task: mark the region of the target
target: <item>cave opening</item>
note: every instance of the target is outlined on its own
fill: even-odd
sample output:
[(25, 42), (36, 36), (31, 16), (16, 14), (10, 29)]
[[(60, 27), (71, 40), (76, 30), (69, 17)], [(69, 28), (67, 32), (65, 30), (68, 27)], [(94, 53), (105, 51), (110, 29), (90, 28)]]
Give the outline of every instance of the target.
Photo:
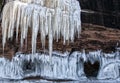
[(84, 70), (86, 77), (91, 78), (92, 77), (96, 78), (98, 74), (100, 65), (100, 62), (96, 61), (93, 65), (90, 61), (86, 62), (84, 64)]
[(24, 63), (23, 70), (26, 71), (31, 71), (35, 70), (35, 64), (31, 62), (33, 61), (24, 61)]

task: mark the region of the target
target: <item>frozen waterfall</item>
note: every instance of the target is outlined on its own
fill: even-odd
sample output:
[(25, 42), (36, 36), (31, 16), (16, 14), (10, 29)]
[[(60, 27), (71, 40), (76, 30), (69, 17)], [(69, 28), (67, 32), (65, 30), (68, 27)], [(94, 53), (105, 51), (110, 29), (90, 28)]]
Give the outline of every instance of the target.
[(2, 26), (2, 30), (3, 42), (2, 40), (3, 46), (3, 50), (7, 39), (11, 38), (12, 40), (14, 31), (16, 31), (16, 39), (17, 39), (19, 34), (18, 33), (20, 29), (21, 35), (21, 48), (23, 45), (24, 41), (27, 37), (28, 33), (28, 31), (31, 27), (32, 33), (32, 38), (31, 42), (32, 46), (32, 53), (36, 53), (36, 46), (37, 36), (39, 33), (40, 31), (42, 46), (45, 47), (45, 40), (47, 35), (48, 37), (49, 41), (49, 54), (52, 55), (52, 51), (53, 39), (56, 39), (56, 41), (62, 37), (64, 42), (62, 43), (65, 44), (67, 39), (68, 42), (69, 40), (73, 42), (74, 42), (74, 38), (76, 31), (78, 35), (78, 38), (81, 31), (81, 24), (80, 11), (81, 11), (79, 3), (77, 0), (8, 0), (8, 1), (4, 7), (3, 11)]
[[(0, 75), (1, 75), (0, 77), (4, 78), (15, 79), (22, 79), (26, 77), (36, 76), (40, 76), (45, 78), (48, 79), (56, 79), (73, 80), (86, 79), (83, 69), (83, 65), (79, 58), (82, 56), (81, 53), (74, 52), (70, 57), (68, 55), (70, 54), (67, 52), (63, 54), (61, 54), (57, 52), (53, 52), (53, 57), (51, 59), (53, 60), (51, 60), (52, 62), (49, 61), (49, 58), (50, 56), (46, 54), (42, 54), (36, 53), (33, 57), (32, 54), (30, 54), (26, 55), (17, 53), (15, 57), (10, 61), (4, 58), (0, 58)], [(28, 66), (30, 67), (27, 67)]]
[[(24, 44), (24, 41), (27, 37), (29, 33), (28, 34), (28, 30), (32, 30), (32, 37), (31, 41), (32, 49), (32, 54), (24, 54), (16, 53), (16, 55), (10, 60), (3, 57), (0, 58), (0, 77), (2, 78), (15, 79), (23, 79), (29, 77), (34, 77), (39, 76), (48, 79), (76, 80), (87, 79), (86, 74), (84, 71), (84, 63), (89, 61), (92, 65), (93, 64), (97, 61), (101, 64), (100, 65), (98, 72), (97, 79), (120, 79), (120, 52), (119, 48), (116, 52), (112, 53), (104, 53), (100, 51), (85, 53), (85, 51), (81, 52), (76, 51), (71, 54), (69, 52), (61, 53), (56, 52), (52, 50), (53, 42), (54, 38), (57, 42), (61, 37), (63, 40), (63, 44), (66, 44), (66, 41), (70, 42), (68, 41), (74, 42), (74, 38), (76, 34), (79, 36), (81, 29), (81, 19), (80, 15), (81, 9), (78, 1), (76, 0), (7, 0), (7, 2), (3, 9), (2, 26), (2, 32), (3, 40), (2, 38), (3, 49), (3, 51), (7, 40), (8, 39), (13, 39), (14, 33), (15, 30), (16, 34), (16, 40), (18, 40), (18, 36), (20, 35), (21, 39), (20, 38), (21, 48)], [(40, 32), (42, 45), (43, 49), (45, 47), (46, 37), (48, 37), (49, 41), (49, 54), (36, 53), (36, 48), (37, 36)], [(51, 57), (51, 61), (48, 60)]]
[(83, 80), (87, 79), (86, 74), (84, 71), (84, 63), (90, 61), (93, 65), (95, 61), (98, 61), (100, 64), (99, 71), (98, 69), (98, 74), (96, 78), (99, 79), (119, 79), (120, 77), (120, 72), (119, 74), (120, 66), (120, 51), (116, 51), (115, 53), (107, 54), (100, 51), (86, 53), (84, 52), (80, 52), (76, 51), (71, 54), (68, 53), (70, 52), (61, 53), (57, 52), (53, 52), (52, 55), (51, 61), (50, 63), (49, 58), (50, 56), (46, 54), (36, 53), (33, 57), (32, 54), (24, 54), (16, 53), (15, 57), (10, 61), (10, 60), (4, 58), (0, 58), (0, 77), (4, 78), (15, 79), (22, 79), (28, 77), (33, 77), (38, 76), (42, 77), (46, 79), (70, 80)]

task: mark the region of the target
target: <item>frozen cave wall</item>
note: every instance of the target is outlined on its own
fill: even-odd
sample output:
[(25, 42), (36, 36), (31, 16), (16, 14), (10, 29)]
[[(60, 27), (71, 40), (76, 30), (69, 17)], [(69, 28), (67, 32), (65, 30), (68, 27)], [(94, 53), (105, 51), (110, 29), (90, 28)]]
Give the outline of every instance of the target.
[(68, 52), (63, 53), (55, 52), (54, 51), (51, 59), (53, 60), (49, 61), (49, 55), (42, 53), (44, 54), (37, 53), (33, 56), (32, 54), (24, 54), (16, 53), (16, 54), (11, 61), (5, 58), (0, 58), (0, 77), (4, 78), (13, 79), (23, 79), (29, 77), (34, 77), (39, 76), (45, 79), (62, 80), (85, 80), (87, 79), (86, 74), (84, 71), (84, 63), (90, 61), (91, 64), (93, 64), (97, 61), (98, 61), (100, 65), (96, 79), (119, 79), (120, 77), (120, 72), (119, 74), (120, 66), (120, 50), (119, 50), (114, 53), (109, 53), (107, 54), (100, 51), (85, 53), (84, 51), (82, 52), (77, 52), (79, 51), (74, 52), (71, 54)]
[[(47, 55), (43, 54), (38, 54), (37, 52), (34, 56), (30, 54), (28, 55), (21, 54), (17, 53), (15, 57), (10, 61), (4, 58), (0, 58), (0, 70), (1, 70), (0, 74), (2, 78), (17, 79), (22, 79), (26, 77), (38, 76), (42, 77), (46, 79), (54, 79), (58, 80), (56, 79), (69, 80), (73, 80), (86, 79), (83, 69), (83, 65), (79, 58), (81, 55), (81, 53), (77, 54), (77, 52), (73, 53), (70, 57), (68, 55), (70, 54), (67, 52), (63, 54), (56, 52), (54, 52), (52, 58), (52, 59), (50, 62), (49, 59), (50, 56), (46, 54)], [(28, 66), (30, 67), (27, 67)]]

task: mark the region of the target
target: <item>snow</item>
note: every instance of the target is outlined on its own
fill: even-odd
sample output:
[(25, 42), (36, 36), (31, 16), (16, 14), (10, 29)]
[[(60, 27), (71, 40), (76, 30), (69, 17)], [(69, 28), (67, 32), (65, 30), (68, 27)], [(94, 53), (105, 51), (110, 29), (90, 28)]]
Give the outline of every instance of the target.
[(48, 35), (49, 43), (49, 54), (51, 57), (52, 53), (53, 40), (59, 41), (57, 40), (63, 37), (63, 44), (66, 44), (66, 40), (67, 41), (75, 42), (74, 41), (75, 34), (78, 34), (78, 38), (81, 31), (81, 24), (80, 11), (81, 11), (79, 3), (77, 0), (8, 0), (3, 10), (2, 27), (2, 32), (3, 40), (2, 38), (3, 49), (4, 51), (5, 44), (7, 39), (13, 39), (13, 35), (15, 30), (16, 30), (16, 39), (18, 42), (18, 35), (19, 29), (20, 27), (21, 37), (21, 47), (23, 47), (24, 41), (26, 38), (27, 40), (27, 35), (30, 34), (28, 31), (30, 28), (32, 31), (32, 38), (31, 42), (32, 48), (32, 54), (36, 53), (36, 46), (37, 36), (39, 33), (40, 31), (42, 46), (42, 48), (45, 48), (45, 40)]

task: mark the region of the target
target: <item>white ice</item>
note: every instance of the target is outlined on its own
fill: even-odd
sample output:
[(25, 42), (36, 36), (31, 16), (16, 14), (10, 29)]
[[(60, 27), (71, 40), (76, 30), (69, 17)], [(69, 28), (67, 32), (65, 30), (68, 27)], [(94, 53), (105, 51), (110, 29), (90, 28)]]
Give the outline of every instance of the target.
[[(17, 53), (15, 56), (11, 61), (7, 59), (3, 58), (0, 58), (0, 77), (4, 78), (15, 79), (21, 79), (26, 77), (39, 76), (43, 77), (47, 79), (56, 79), (73, 80), (86, 79), (83, 68), (83, 64), (82, 63), (84, 62), (80, 61), (80, 59), (81, 53), (74, 52), (74, 53), (69, 56), (69, 53), (67, 52), (63, 54), (55, 53), (53, 53), (51, 63), (49, 60), (50, 55), (49, 57), (49, 55), (36, 53), (33, 57), (32, 54), (30, 54), (26, 55)], [(30, 66), (30, 68), (26, 67), (29, 66)]]
[[(16, 54), (16, 55), (11, 61), (7, 59), (3, 58), (0, 58), (0, 77), (4, 78), (15, 79), (20, 79), (31, 76), (39, 76), (50, 79), (67, 79), (78, 80), (82, 78), (86, 79), (84, 71), (84, 65), (83, 67), (84, 62), (90, 61), (93, 65), (96, 60), (100, 63), (100, 66), (98, 74), (97, 79), (119, 79), (120, 77), (120, 52), (119, 48), (118, 51), (114, 53), (108, 54), (104, 53), (100, 51), (93, 52), (89, 52), (87, 55), (83, 50), (82, 54), (81, 52), (75, 52), (70, 55), (68, 54), (70, 53), (65, 53), (63, 54), (55, 52), (52, 52), (53, 39), (56, 39), (56, 41), (62, 37), (64, 42), (62, 43), (66, 45), (66, 40), (74, 42), (75, 33), (77, 32), (79, 38), (79, 34), (81, 30), (81, 24), (80, 11), (81, 11), (79, 3), (77, 0), (8, 0), (8, 2), (5, 6), (3, 10), (2, 27), (2, 34), (3, 38), (2, 41), (3, 45), (3, 49), (4, 51), (5, 44), (7, 39), (11, 38), (12, 40), (14, 31), (16, 28), (16, 40), (18, 37), (18, 35), (21, 35), (21, 48), (25, 42), (23, 41), (27, 38), (29, 27), (32, 31), (32, 43), (31, 41), (32, 47), (32, 53), (34, 54), (23, 55), (25, 54)], [(45, 47), (45, 40), (47, 35), (49, 38), (49, 54), (53, 56), (53, 57), (49, 56), (45, 54), (40, 54), (36, 53), (36, 46), (37, 36), (40, 31), (41, 36), (41, 40), (43, 48)], [(49, 61), (49, 57), (51, 57), (51, 62)], [(21, 34), (18, 34), (18, 33), (20, 29)], [(25, 66), (30, 65), (30, 68)]]
[(36, 46), (37, 36), (39, 33), (40, 32), (41, 37), (42, 47), (45, 48), (45, 42), (46, 36), (48, 36), (49, 42), (49, 54), (52, 55), (51, 52), (52, 54), (53, 39), (56, 39), (56, 41), (61, 38), (63, 37), (63, 44), (65, 44), (67, 39), (68, 42), (69, 40), (73, 42), (74, 40), (75, 34), (79, 33), (78, 34), (78, 37), (81, 31), (81, 24), (80, 11), (81, 11), (79, 3), (77, 0), (8, 0), (8, 1), (4, 7), (3, 11), (2, 26), (2, 33), (3, 39), (2, 38), (3, 48), (4, 51), (5, 44), (7, 39), (11, 38), (12, 40), (15, 29), (16, 31), (16, 40), (18, 40), (18, 34), (20, 28), (21, 36), (21, 47), (23, 46), (25, 38), (26, 39), (27, 39), (27, 35), (30, 34), (28, 31), (30, 28), (32, 31), (32, 38), (31, 42), (32, 48), (32, 53), (36, 53)]
[(4, 78), (15, 79), (21, 79), (26, 77), (39, 76), (40, 76), (47, 79), (56, 79), (73, 80), (79, 80), (83, 79), (85, 80), (87, 78), (85, 73), (84, 70), (84, 62), (90, 61), (93, 65), (95, 61), (97, 61), (101, 64), (100, 65), (98, 72), (97, 79), (119, 79), (120, 77), (119, 68), (120, 70), (120, 52), (118, 51), (114, 53), (108, 54), (104, 53), (100, 51), (86, 53), (84, 52), (80, 52), (76, 51), (71, 54), (68, 53), (70, 52), (61, 53), (57, 52), (53, 52), (52, 55), (51, 61), (49, 61), (49, 58), (50, 56), (44, 53), (44, 54), (37, 53), (33, 55), (31, 54), (22, 54), (16, 53), (15, 57), (10, 61), (10, 60), (4, 58), (0, 58), (0, 77)]

